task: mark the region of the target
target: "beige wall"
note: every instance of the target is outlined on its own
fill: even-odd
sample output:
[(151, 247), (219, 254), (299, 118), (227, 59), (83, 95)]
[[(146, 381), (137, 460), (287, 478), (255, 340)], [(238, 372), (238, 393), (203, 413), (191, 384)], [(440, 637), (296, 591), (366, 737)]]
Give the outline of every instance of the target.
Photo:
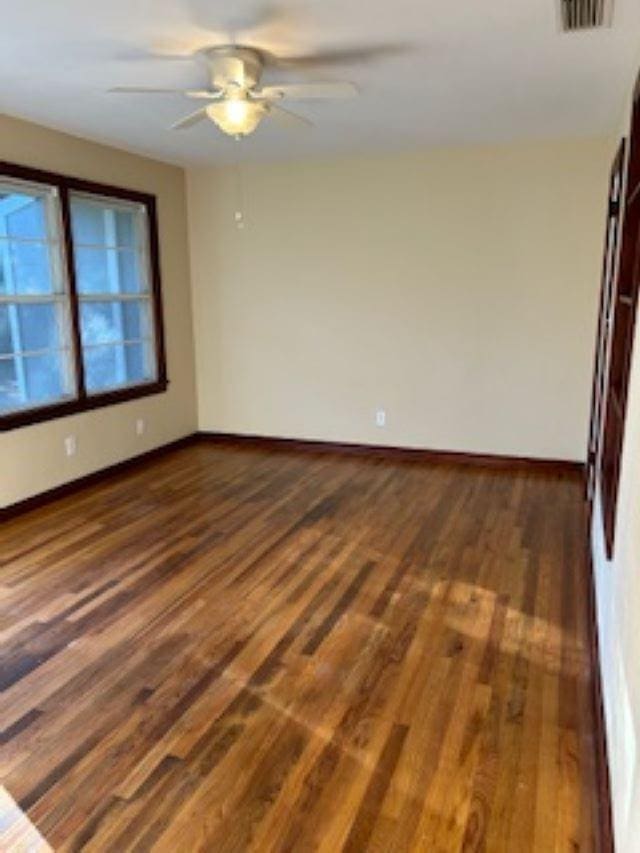
[[(596, 500), (592, 525), (593, 557), (596, 585), (600, 650), (610, 769), (616, 849), (619, 853), (637, 853), (640, 847), (640, 461), (640, 322), (636, 321), (635, 334), (624, 441), (617, 514), (614, 558), (610, 562), (606, 558), (600, 501)], [(626, 119), (622, 133), (626, 135), (629, 126)]]
[[(154, 193), (158, 199), (165, 321), (170, 385), (167, 393), (26, 428), (0, 433), (0, 506), (6, 505), (193, 432), (196, 424), (192, 327), (186, 221), (184, 172), (180, 169), (0, 115), (0, 159)], [(78, 438), (78, 452), (75, 457), (66, 458), (63, 451), (63, 438), (72, 433)], [(148, 428), (142, 437), (135, 436), (135, 419), (144, 417)]]
[[(598, 140), (436, 150), (417, 154), (323, 162), (244, 167), (242, 173), (246, 229), (235, 229), (234, 216), (238, 196), (236, 176), (229, 170), (198, 169), (188, 172), (188, 187), (200, 429), (570, 459), (584, 459), (607, 177), (613, 140)], [(387, 409), (387, 428), (374, 426), (374, 412), (379, 405)]]

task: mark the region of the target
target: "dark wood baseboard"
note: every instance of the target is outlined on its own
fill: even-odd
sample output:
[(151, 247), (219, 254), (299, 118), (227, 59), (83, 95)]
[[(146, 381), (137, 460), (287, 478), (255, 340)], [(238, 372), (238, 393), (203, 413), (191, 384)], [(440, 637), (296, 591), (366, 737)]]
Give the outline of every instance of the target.
[(199, 439), (195, 433), (166, 444), (65, 483), (0, 509), (0, 522), (14, 517), (90, 486), (124, 472), (134, 467), (142, 465), (170, 452), (194, 443)]
[(588, 591), (587, 613), (591, 667), (593, 706), (595, 730), (595, 751), (598, 805), (601, 833), (601, 853), (615, 853), (613, 826), (612, 803), (607, 741), (600, 659), (599, 635), (597, 617), (596, 590), (591, 537), (592, 506), (588, 502), (585, 513), (586, 535), (586, 564)]
[(319, 453), (326, 452), (356, 455), (367, 455), (430, 463), (438, 462), (510, 469), (543, 469), (560, 473), (584, 474), (584, 464), (577, 461), (448, 451), (381, 445), (374, 445), (301, 439), (271, 437), (248, 434), (203, 431), (196, 434), (200, 440), (236, 446), (253, 446), (271, 450), (298, 450)]
[(271, 437), (233, 433), (211, 432), (198, 432), (73, 480), (0, 509), (0, 521), (8, 519), (121, 473), (135, 466), (146, 463), (166, 453), (200, 441), (241, 447), (252, 446), (272, 450), (292, 450), (319, 453), (333, 453), (374, 456), (414, 462), (470, 465), (508, 469), (535, 469), (567, 474), (584, 474), (584, 464), (574, 461), (469, 453), (389, 446)]

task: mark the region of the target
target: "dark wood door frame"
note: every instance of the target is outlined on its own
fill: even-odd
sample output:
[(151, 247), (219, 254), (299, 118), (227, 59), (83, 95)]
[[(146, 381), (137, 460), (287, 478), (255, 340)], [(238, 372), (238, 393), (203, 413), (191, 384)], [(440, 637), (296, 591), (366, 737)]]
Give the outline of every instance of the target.
[(614, 551), (617, 508), (626, 416), (640, 282), (640, 75), (635, 88), (625, 173), (624, 206), (621, 216), (619, 256), (615, 271), (611, 314), (609, 355), (605, 381), (606, 391), (602, 398), (604, 407), (597, 470), (601, 500), (607, 557), (611, 559)]
[(593, 501), (598, 475), (599, 458), (602, 440), (603, 416), (603, 407), (611, 346), (611, 330), (618, 257), (620, 222), (624, 184), (626, 141), (624, 137), (620, 142), (611, 167), (607, 213), (599, 311), (595, 350), (587, 462), (587, 477), (586, 481), (587, 497), (591, 506)]

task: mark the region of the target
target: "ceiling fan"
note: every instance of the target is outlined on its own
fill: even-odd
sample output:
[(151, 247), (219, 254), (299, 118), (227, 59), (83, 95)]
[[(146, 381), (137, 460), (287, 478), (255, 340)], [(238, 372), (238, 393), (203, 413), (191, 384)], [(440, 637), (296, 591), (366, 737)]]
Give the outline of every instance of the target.
[[(210, 87), (202, 89), (174, 89), (119, 86), (109, 90), (116, 93), (153, 94), (177, 93), (193, 100), (207, 102), (195, 111), (172, 125), (172, 129), (180, 130), (188, 128), (205, 119), (210, 119), (223, 133), (239, 138), (252, 133), (264, 118), (271, 118), (286, 126), (303, 126), (312, 124), (309, 120), (280, 106), (280, 101), (349, 98), (358, 94), (356, 86), (349, 82), (310, 82), (261, 86), (260, 81), (266, 65), (282, 67), (304, 65), (305, 60), (316, 61), (318, 57), (303, 57), (299, 59), (281, 59), (257, 48), (233, 45), (205, 47), (193, 56), (204, 59), (209, 68)], [(329, 61), (335, 61), (335, 53)]]

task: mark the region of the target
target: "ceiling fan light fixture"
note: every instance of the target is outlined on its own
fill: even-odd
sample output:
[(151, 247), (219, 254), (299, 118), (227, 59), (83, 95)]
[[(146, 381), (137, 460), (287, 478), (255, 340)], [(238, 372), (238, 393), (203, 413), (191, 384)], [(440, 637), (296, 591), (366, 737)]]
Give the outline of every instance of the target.
[(212, 104), (207, 107), (207, 113), (210, 119), (225, 133), (232, 136), (245, 136), (252, 133), (257, 127), (267, 111), (265, 104), (252, 101), (245, 98), (230, 98), (220, 103)]

